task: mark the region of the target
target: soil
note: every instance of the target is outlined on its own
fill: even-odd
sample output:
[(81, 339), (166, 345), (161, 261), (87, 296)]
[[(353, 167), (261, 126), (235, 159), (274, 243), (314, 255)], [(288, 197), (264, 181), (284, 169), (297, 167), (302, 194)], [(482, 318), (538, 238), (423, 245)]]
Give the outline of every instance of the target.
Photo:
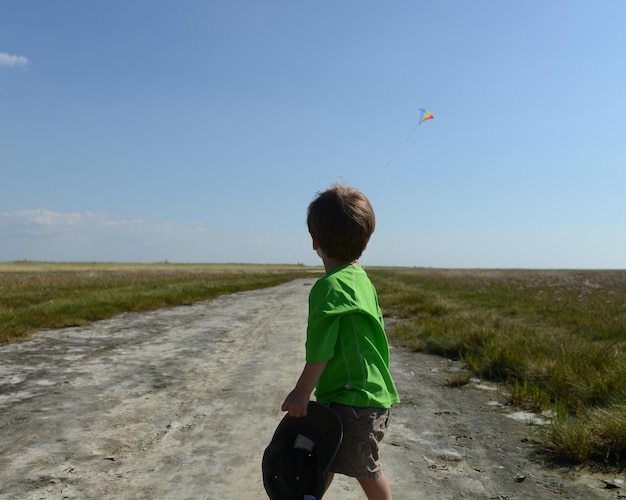
[[(0, 499), (34, 499), (91, 498), (226, 499), (265, 498), (260, 466), (263, 452), (282, 416), (280, 404), (297, 379), (303, 364), (308, 292), (314, 280), (298, 280), (278, 287), (230, 295), (194, 305), (143, 313), (129, 313), (84, 327), (38, 332), (32, 340), (0, 347)], [(537, 441), (542, 417), (520, 413), (502, 403), (507, 400), (500, 387), (474, 379), (460, 389), (446, 384), (464, 369), (459, 363), (433, 356), (392, 348), (392, 371), (403, 402), (393, 409), (391, 427), (381, 446), (381, 458), (396, 499), (481, 499), (626, 498), (623, 474), (553, 465), (540, 453)], [(324, 499), (345, 500), (365, 498), (355, 480), (338, 475)]]

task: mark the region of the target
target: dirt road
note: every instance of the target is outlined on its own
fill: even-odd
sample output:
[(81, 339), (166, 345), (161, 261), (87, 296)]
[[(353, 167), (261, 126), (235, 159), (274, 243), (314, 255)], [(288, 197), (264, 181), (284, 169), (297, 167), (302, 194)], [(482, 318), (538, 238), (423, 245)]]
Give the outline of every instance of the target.
[[(281, 417), (280, 404), (298, 376), (303, 362), (307, 296), (313, 280), (300, 280), (274, 288), (231, 295), (195, 305), (139, 314), (126, 314), (82, 328), (74, 328), (38, 333), (32, 341), (0, 347), (0, 499), (51, 499), (74, 498), (225, 499), (266, 498), (260, 474), (261, 455)], [(622, 477), (550, 468), (536, 457), (534, 441), (537, 427), (509, 417), (514, 411), (497, 405), (499, 394), (497, 387), (475, 381), (461, 389), (445, 386), (445, 378), (459, 368), (458, 363), (392, 348), (392, 370), (403, 401), (393, 412), (391, 429), (382, 445), (381, 456), (396, 499), (487, 499), (626, 498)], [(355, 481), (338, 476), (324, 499), (345, 500), (364, 498)]]

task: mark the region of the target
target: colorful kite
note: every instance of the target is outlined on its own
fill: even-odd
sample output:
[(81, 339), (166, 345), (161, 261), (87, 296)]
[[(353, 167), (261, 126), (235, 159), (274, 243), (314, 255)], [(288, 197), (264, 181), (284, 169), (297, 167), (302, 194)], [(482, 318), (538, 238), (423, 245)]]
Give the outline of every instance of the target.
[(420, 109), (420, 119), (418, 125), (418, 126), (423, 122), (427, 120), (432, 119), (434, 118), (433, 114), (428, 110), (421, 108)]
[(428, 110), (420, 107), (420, 118), (418, 124), (413, 127), (413, 129), (406, 137), (399, 146), (394, 154), (391, 158), (383, 168), (383, 170), (387, 169), (394, 161), (404, 146), (410, 138), (415, 132), (421, 123), (427, 120), (434, 119), (434, 115)]

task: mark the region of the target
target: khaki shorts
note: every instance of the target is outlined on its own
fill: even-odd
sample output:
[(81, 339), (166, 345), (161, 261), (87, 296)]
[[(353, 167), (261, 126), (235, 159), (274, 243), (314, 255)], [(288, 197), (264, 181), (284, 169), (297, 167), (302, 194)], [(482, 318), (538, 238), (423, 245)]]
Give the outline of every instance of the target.
[(332, 402), (330, 406), (340, 417), (343, 424), (343, 440), (335, 458), (330, 467), (330, 471), (357, 478), (378, 478), (382, 473), (382, 468), (379, 460), (378, 445), (389, 425), (390, 409), (352, 407)]

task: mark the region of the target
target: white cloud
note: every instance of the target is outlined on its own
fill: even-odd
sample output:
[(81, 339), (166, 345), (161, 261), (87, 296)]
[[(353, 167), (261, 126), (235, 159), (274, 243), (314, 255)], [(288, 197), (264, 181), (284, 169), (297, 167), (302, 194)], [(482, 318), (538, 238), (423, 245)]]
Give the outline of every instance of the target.
[(0, 66), (6, 66), (10, 67), (19, 66), (26, 66), (29, 62), (26, 57), (22, 56), (11, 55), (4, 52), (0, 52)]
[(304, 235), (272, 235), (263, 230), (261, 235), (227, 224), (209, 229), (204, 223), (184, 224), (165, 222), (152, 222), (141, 219), (112, 219), (105, 213), (83, 212), (72, 212), (62, 213), (44, 209), (17, 211), (0, 211), (0, 263), (22, 260), (43, 261), (153, 262), (213, 262), (283, 263), (294, 262), (318, 263), (316, 256), (310, 249), (310, 243)]
[(218, 250), (214, 242), (221, 240), (213, 236), (203, 224), (191, 225), (148, 222), (141, 219), (110, 219), (106, 213), (60, 213), (44, 209), (8, 212), (0, 212), (0, 261), (29, 260), (74, 261), (105, 261), (150, 262), (166, 260), (186, 262), (209, 262)]

